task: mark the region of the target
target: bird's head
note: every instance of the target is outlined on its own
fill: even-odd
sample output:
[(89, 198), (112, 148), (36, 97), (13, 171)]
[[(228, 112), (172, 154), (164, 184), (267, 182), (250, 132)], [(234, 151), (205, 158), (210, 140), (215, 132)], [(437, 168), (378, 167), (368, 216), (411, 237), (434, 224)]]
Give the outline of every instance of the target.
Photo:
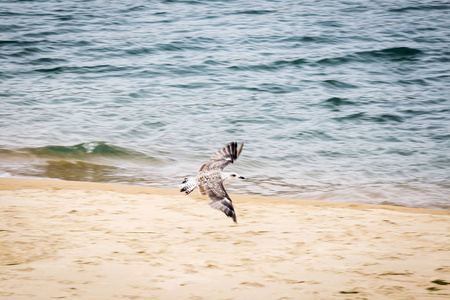
[(238, 175), (238, 174), (233, 172), (227, 173), (223, 172), (222, 175), (222, 180), (224, 184), (232, 181), (236, 179), (246, 179), (242, 176)]

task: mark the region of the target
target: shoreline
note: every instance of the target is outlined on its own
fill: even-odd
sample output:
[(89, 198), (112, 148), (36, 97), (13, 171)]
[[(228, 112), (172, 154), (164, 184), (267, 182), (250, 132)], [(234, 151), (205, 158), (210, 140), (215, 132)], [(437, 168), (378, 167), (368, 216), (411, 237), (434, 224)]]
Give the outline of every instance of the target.
[[(112, 191), (127, 194), (132, 194), (147, 193), (161, 195), (186, 196), (176, 189), (113, 183), (103, 183), (83, 181), (69, 181), (57, 179), (27, 178), (8, 177), (0, 178), (0, 191), (3, 190), (47, 188), (52, 189), (56, 188), (80, 190), (93, 190)], [(236, 194), (229, 194), (234, 202), (249, 202), (256, 201), (260, 202), (279, 203), (320, 207), (348, 208), (361, 210), (366, 209), (383, 209), (393, 211), (412, 213), (420, 213), (442, 215), (450, 215), (450, 210), (445, 209), (423, 208), (384, 204), (361, 203), (349, 202), (339, 202), (278, 197), (259, 196)], [(204, 197), (200, 196), (195, 189), (188, 197), (199, 199), (207, 199)]]
[(237, 225), (220, 212), (210, 208), (207, 199), (194, 194), (186, 196), (173, 189), (98, 183), (22, 178), (0, 178), (0, 299), (248, 299), (253, 297), (265, 299), (447, 299), (450, 295), (450, 211), (369, 204), (342, 203), (239, 195), (232, 195), (238, 219)]

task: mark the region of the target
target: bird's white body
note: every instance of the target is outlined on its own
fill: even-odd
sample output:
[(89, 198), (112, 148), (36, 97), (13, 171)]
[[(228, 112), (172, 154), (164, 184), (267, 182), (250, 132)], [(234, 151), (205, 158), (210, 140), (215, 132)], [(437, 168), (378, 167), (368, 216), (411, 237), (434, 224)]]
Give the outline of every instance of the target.
[[(201, 176), (196, 176), (198, 177), (192, 177), (186, 178), (183, 182), (180, 187), (181, 191), (185, 192), (187, 194), (191, 193), (194, 190), (198, 187)], [(222, 179), (222, 183), (225, 184), (230, 182), (238, 178), (240, 179), (244, 179), (244, 177), (240, 176), (236, 173), (232, 172), (221, 172), (220, 175)], [(200, 188), (199, 192), (202, 196), (203, 194)]]

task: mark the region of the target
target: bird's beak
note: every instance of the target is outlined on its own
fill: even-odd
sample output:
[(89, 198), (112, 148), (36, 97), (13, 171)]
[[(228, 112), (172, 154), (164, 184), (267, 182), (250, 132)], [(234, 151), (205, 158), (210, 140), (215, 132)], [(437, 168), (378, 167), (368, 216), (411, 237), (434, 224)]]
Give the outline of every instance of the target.
[(241, 176), (237, 177), (240, 179), (245, 179), (245, 177)]

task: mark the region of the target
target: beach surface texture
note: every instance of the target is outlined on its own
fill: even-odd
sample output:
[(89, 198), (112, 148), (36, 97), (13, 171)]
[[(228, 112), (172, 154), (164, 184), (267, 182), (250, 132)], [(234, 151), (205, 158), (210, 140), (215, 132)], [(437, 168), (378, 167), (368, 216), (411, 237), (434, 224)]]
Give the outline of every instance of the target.
[(325, 202), (237, 195), (232, 195), (239, 223), (235, 224), (220, 212), (209, 207), (207, 198), (200, 197), (196, 191), (187, 197), (175, 190), (134, 186), (51, 180), (0, 178), (0, 299), (406, 299), (450, 299), (450, 211), (410, 208), (395, 206)]

